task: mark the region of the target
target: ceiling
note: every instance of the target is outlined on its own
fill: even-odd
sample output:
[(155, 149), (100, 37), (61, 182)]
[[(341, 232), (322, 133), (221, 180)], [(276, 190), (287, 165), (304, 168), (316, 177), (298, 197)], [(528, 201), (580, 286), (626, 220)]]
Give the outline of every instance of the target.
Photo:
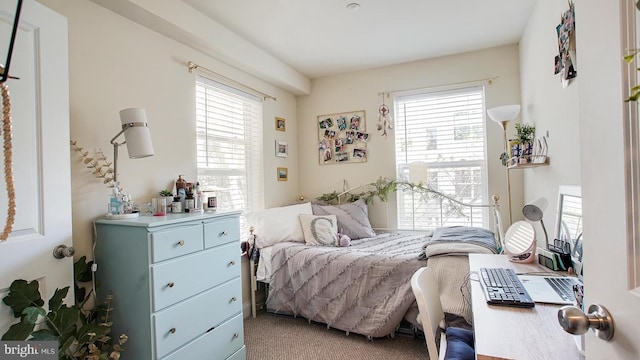
[[(518, 42), (532, 10), (535, 0), (295, 0), (181, 0), (186, 4), (203, 14), (310, 79), (326, 76), (499, 46)], [(355, 1), (361, 6), (356, 10), (349, 10), (346, 5)]]

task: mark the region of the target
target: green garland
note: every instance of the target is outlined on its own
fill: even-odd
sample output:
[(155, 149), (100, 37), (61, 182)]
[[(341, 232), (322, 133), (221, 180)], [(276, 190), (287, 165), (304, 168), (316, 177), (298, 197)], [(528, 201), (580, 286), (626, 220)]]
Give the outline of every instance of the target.
[(348, 192), (341, 195), (337, 192), (325, 193), (315, 199), (330, 204), (347, 203), (356, 201), (362, 198), (367, 204), (371, 205), (376, 197), (383, 202), (387, 202), (390, 193), (398, 190), (409, 191), (420, 195), (420, 201), (426, 202), (426, 201), (439, 198), (447, 201), (448, 205), (447, 214), (455, 213), (460, 216), (466, 216), (462, 210), (463, 206), (468, 205), (456, 200), (445, 194), (421, 183), (416, 184), (405, 181), (395, 180), (381, 177), (374, 182), (363, 185), (371, 189), (358, 192)]

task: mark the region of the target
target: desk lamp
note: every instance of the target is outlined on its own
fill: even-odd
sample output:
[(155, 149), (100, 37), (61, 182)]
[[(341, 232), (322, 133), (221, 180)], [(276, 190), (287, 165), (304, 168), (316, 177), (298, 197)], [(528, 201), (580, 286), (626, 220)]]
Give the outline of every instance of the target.
[[(503, 161), (503, 165), (507, 165), (506, 161), (508, 161), (510, 154), (508, 147), (507, 136), (507, 127), (509, 122), (514, 120), (520, 112), (521, 106), (519, 105), (508, 105), (492, 108), (487, 110), (487, 114), (492, 120), (501, 125), (503, 130), (504, 152), (501, 158)], [(506, 169), (507, 184), (508, 202), (509, 224), (512, 222), (511, 211), (510, 177), (508, 166)]]
[[(145, 110), (140, 108), (130, 108), (119, 111), (122, 124), (122, 130), (115, 135), (110, 141), (114, 148), (114, 169), (113, 180), (117, 187), (117, 174), (118, 150), (119, 146), (126, 144), (129, 156), (132, 159), (148, 157), (154, 155), (154, 153), (147, 121)], [(125, 141), (121, 143), (114, 141), (124, 133)]]
[(543, 211), (547, 208), (548, 202), (545, 198), (541, 197), (532, 202), (527, 204), (523, 207), (523, 214), (526, 219), (530, 221), (540, 221), (541, 226), (543, 230), (545, 238), (545, 249), (549, 248), (548, 247), (548, 235), (545, 227), (543, 221)]

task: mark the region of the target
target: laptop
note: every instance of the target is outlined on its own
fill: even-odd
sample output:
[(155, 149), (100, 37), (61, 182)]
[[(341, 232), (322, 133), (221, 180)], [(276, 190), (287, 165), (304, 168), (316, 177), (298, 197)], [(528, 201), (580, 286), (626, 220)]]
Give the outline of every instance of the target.
[(519, 275), (517, 275), (518, 277), (534, 302), (539, 303), (570, 305), (575, 305), (576, 301), (573, 289), (573, 284), (583, 284), (580, 280), (574, 277), (554, 276)]

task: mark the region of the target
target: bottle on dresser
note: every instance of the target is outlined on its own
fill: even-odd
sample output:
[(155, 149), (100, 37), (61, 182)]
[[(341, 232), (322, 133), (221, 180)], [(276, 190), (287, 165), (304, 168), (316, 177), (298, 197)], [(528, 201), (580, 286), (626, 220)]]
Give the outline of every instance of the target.
[(195, 190), (195, 201), (194, 210), (199, 211), (203, 210), (203, 193), (200, 187), (200, 185), (199, 181), (196, 181)]

